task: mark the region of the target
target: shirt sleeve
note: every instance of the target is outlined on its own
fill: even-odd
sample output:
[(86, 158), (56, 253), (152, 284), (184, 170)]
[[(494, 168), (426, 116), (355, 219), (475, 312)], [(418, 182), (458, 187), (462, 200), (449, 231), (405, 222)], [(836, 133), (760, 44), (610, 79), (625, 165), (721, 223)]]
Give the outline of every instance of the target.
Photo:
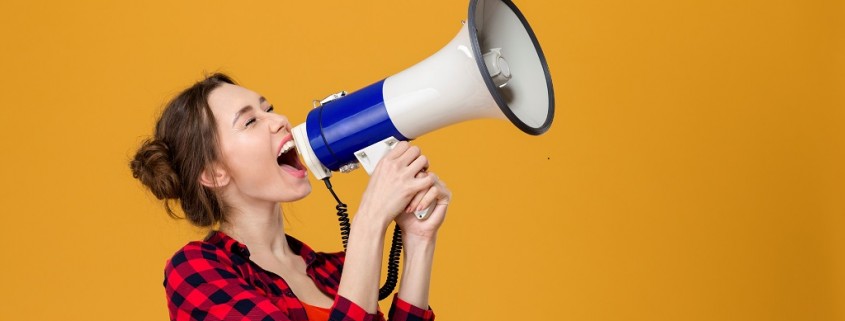
[(336, 298), (329, 315), (329, 321), (356, 321), (360, 320), (367, 321), (375, 321), (384, 320), (383, 314), (378, 311), (374, 314), (369, 314), (360, 306), (342, 296), (338, 295)]
[[(288, 315), (268, 298), (260, 293), (243, 278), (239, 276), (230, 260), (225, 256), (217, 255), (198, 246), (193, 247), (189, 245), (176, 254), (166, 265), (164, 285), (168, 300), (168, 307), (171, 320), (182, 321), (252, 320), (261, 321), (290, 321)], [(337, 296), (330, 312), (330, 321), (368, 321), (383, 320), (383, 316), (380, 312), (368, 315), (364, 309), (343, 297)]]
[(422, 309), (400, 299), (395, 293), (388, 316), (390, 321), (432, 321), (436, 318), (433, 311), (430, 307), (427, 309)]

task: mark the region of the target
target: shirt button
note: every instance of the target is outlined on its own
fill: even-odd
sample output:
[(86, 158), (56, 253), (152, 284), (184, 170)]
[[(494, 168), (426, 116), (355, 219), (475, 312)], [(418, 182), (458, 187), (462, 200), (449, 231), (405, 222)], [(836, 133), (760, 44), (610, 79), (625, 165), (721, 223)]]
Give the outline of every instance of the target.
[(294, 294), (291, 289), (287, 290), (283, 293), (287, 296), (292, 297), (294, 296)]

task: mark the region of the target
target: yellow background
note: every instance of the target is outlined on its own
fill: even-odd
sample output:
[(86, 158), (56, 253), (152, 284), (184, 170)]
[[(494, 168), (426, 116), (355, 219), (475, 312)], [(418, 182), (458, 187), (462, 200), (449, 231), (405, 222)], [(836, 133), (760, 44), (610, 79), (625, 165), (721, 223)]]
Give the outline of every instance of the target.
[[(555, 122), (546, 136), (530, 137), (503, 121), (473, 121), (437, 131), (416, 141), (454, 192), (454, 202), (440, 236), (434, 271), (431, 302), (441, 320), (845, 320), (845, 34), (843, 1), (756, 0), (630, 1), (522, 1), (516, 2), (533, 27), (545, 51), (553, 77), (557, 105)], [(0, 280), (0, 320), (165, 320), (167, 313), (162, 282), (164, 261), (187, 241), (201, 238), (205, 232), (168, 218), (160, 204), (131, 177), (126, 162), (149, 133), (164, 102), (207, 72), (223, 71), (266, 97), (295, 122), (302, 122), (312, 100), (340, 90), (355, 90), (406, 68), (432, 54), (452, 38), (466, 14), (467, 1), (239, 1), (4, 1), (0, 5), (0, 156), (2, 216)], [(320, 250), (340, 249), (332, 201), (322, 185), (315, 183), (311, 197), (286, 207), (287, 231)], [(365, 172), (335, 176), (338, 191), (354, 210), (366, 180)]]

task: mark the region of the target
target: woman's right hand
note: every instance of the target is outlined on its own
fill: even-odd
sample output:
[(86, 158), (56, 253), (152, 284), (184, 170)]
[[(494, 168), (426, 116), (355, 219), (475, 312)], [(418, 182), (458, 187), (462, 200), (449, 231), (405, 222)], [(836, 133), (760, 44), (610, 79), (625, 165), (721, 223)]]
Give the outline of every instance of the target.
[(377, 164), (371, 176), (367, 187), (363, 195), (356, 218), (360, 213), (386, 227), (397, 215), (403, 212), (415, 195), (422, 191), (428, 190), (434, 183), (434, 178), (427, 175), (417, 177), (418, 173), (428, 168), (428, 160), (421, 152), (419, 148), (401, 140)]

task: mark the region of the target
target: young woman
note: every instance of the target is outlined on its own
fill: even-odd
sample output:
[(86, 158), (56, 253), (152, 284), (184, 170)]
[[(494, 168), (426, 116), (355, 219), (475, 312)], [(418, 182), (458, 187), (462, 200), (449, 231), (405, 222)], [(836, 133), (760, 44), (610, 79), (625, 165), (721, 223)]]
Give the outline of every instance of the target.
[[(280, 203), (297, 201), (312, 191), (306, 171), (299, 161), (291, 141), (291, 125), (285, 116), (276, 113), (273, 106), (262, 96), (238, 85), (224, 74), (214, 74), (182, 92), (169, 103), (158, 121), (153, 138), (144, 142), (130, 164), (133, 174), (159, 199), (164, 200), (166, 211), (173, 217), (172, 202), (178, 203), (189, 221), (196, 226), (213, 228), (203, 241), (191, 242), (178, 251), (166, 264), (164, 282), (171, 320), (385, 320), (376, 303), (386, 227), (393, 220), (401, 227), (405, 253), (402, 277), (388, 316), (392, 320), (433, 320), (434, 316), (428, 304), (429, 285), (437, 232), (444, 219), (451, 193), (428, 168), (428, 162), (417, 147), (401, 142), (380, 162), (370, 179), (352, 223), (347, 252), (320, 254), (294, 238), (285, 234)], [(435, 210), (424, 220), (417, 220), (411, 213), (436, 203)]]

